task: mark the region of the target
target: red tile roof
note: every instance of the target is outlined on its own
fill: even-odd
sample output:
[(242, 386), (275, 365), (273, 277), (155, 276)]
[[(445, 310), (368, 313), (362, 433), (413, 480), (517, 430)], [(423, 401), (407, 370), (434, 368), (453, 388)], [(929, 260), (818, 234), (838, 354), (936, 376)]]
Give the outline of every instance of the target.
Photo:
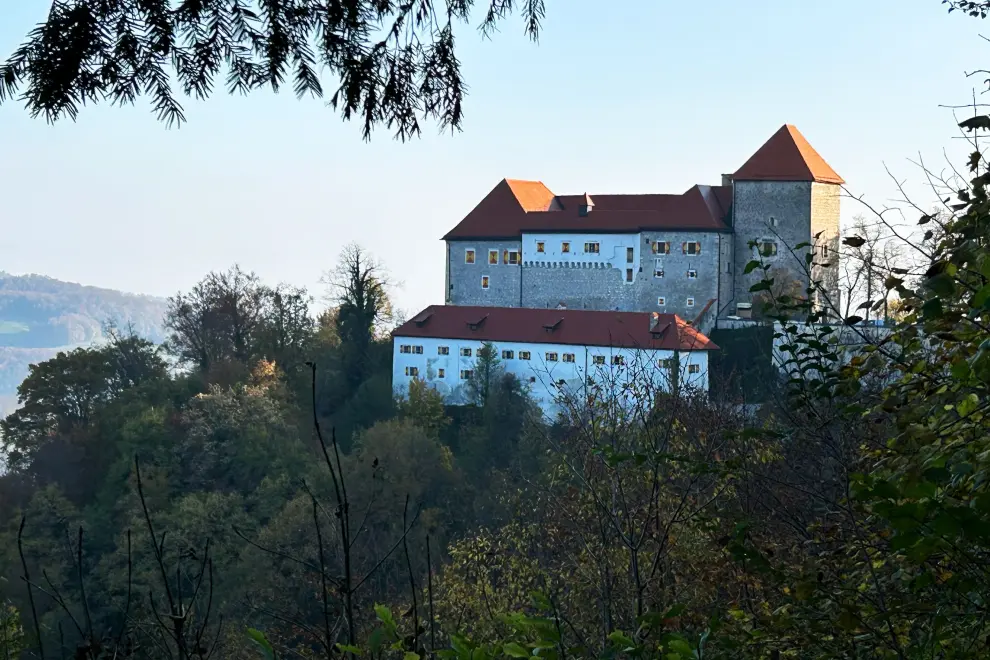
[[(695, 186), (682, 194), (603, 194), (555, 195), (541, 182), (503, 180), (455, 227), (443, 239), (517, 238), (524, 232), (636, 232), (652, 229), (727, 231), (726, 219), (731, 203), (731, 187)], [(592, 210), (581, 216), (581, 206), (585, 205), (590, 197)]]
[[(732, 186), (695, 186), (681, 194), (603, 194), (555, 195), (543, 182), (504, 179), (459, 223), (442, 239), (515, 239), (525, 232), (637, 232), (649, 230), (729, 231), (727, 221), (732, 201)], [(811, 146), (795, 127), (787, 125), (778, 130), (732, 177), (739, 180), (808, 181), (840, 184), (844, 182)], [(579, 211), (590, 199), (592, 210), (583, 216)]]
[(809, 181), (822, 183), (843, 184), (844, 180), (832, 169), (794, 126), (784, 124), (733, 176), (733, 180), (798, 181)]
[(672, 350), (718, 350), (717, 345), (677, 315), (642, 312), (622, 312), (557, 309), (502, 308), (461, 306), (430, 306), (392, 332), (393, 337), (420, 337), (498, 342), (545, 343), (572, 345)]

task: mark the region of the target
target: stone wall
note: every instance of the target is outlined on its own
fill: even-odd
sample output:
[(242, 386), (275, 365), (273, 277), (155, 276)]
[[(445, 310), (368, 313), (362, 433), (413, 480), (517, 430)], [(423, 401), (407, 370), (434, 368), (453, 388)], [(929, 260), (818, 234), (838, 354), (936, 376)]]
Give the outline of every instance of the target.
[(522, 274), (522, 299), (524, 307), (537, 308), (553, 308), (562, 303), (569, 309), (579, 309), (633, 311), (635, 307), (634, 284), (625, 282), (625, 269), (608, 267), (594, 268), (579, 264), (572, 264), (567, 266), (544, 264), (524, 266)]
[(747, 263), (759, 256), (749, 245), (750, 240), (768, 240), (777, 244), (777, 256), (764, 257), (764, 261), (776, 268), (785, 270), (786, 275), (797, 280), (802, 292), (807, 286), (807, 278), (803, 271), (806, 248), (792, 252), (798, 244), (811, 242), (812, 182), (733, 181), (733, 210), (734, 252), (733, 261), (735, 303), (752, 302), (753, 294), (748, 289), (763, 278), (763, 270), (757, 269), (748, 274), (743, 272)]
[[(720, 281), (720, 251), (730, 236), (711, 232), (645, 232), (638, 237), (639, 247), (636, 261), (631, 264), (620, 263), (612, 268), (610, 264), (566, 263), (525, 263), (522, 273), (522, 306), (536, 308), (552, 308), (562, 303), (568, 308), (581, 309), (633, 311), (655, 311), (677, 314), (689, 320), (699, 314), (708, 301), (717, 297)], [(687, 242), (701, 243), (701, 252), (696, 255), (685, 254), (683, 246)], [(670, 253), (653, 254), (653, 242), (670, 242)], [(627, 267), (633, 270), (632, 282), (628, 282)], [(688, 270), (696, 271), (697, 277), (688, 278)], [(657, 276), (658, 264), (663, 275)], [(663, 296), (664, 306), (658, 305)]]
[[(636, 298), (637, 309), (643, 311), (656, 311), (676, 314), (687, 320), (691, 320), (700, 313), (708, 301), (718, 297), (720, 270), (720, 246), (729, 235), (703, 231), (691, 232), (651, 232), (643, 232), (644, 243), (643, 254), (643, 276)], [(652, 242), (670, 242), (670, 254), (652, 254)], [(687, 242), (699, 242), (702, 250), (697, 255), (686, 254), (682, 246)], [(655, 277), (654, 272), (658, 264), (663, 268), (663, 278)], [(689, 269), (697, 272), (697, 278), (688, 278)], [(657, 300), (661, 296), (665, 298), (665, 305), (660, 307)], [(687, 305), (689, 297), (695, 303), (691, 306)]]
[(829, 184), (813, 183), (811, 193), (811, 236), (821, 233), (818, 239), (813, 241), (816, 252), (812, 274), (815, 281), (821, 283), (827, 294), (829, 300), (819, 300), (815, 303), (827, 309), (842, 310), (842, 303), (840, 299), (839, 274), (839, 248), (841, 188), (837, 185)]
[(719, 272), (717, 293), (719, 298), (715, 312), (716, 317), (734, 313), (735, 309), (734, 302), (734, 274), (740, 266), (733, 263), (734, 249), (734, 238), (732, 234), (719, 234)]
[[(468, 241), (459, 240), (448, 242), (448, 263), (449, 281), (446, 299), (453, 305), (469, 306), (520, 307), (521, 277), (522, 264), (503, 264), (503, 251), (508, 250), (519, 251), (521, 260), (521, 241)], [(467, 250), (475, 250), (475, 262), (471, 264), (466, 263), (465, 254)], [(496, 251), (498, 255), (498, 264), (489, 264), (489, 251)], [(488, 276), (488, 288), (484, 289), (482, 285), (483, 276)]]

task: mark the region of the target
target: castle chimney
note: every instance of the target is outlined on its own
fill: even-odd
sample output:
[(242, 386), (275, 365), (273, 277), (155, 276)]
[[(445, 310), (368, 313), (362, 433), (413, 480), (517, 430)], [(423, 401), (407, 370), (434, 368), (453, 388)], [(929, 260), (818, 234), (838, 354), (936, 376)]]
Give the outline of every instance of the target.
[(732, 186), (732, 180), (733, 174), (722, 174), (721, 177), (722, 181), (721, 186)]

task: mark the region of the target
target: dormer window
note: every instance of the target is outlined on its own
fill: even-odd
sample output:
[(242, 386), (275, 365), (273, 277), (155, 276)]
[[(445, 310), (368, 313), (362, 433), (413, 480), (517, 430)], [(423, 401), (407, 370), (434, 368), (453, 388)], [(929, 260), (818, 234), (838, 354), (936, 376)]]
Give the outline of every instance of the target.
[(581, 204), (579, 207), (579, 215), (583, 217), (587, 216), (591, 211), (592, 213), (594, 207), (594, 203), (590, 196), (586, 192), (582, 200)]

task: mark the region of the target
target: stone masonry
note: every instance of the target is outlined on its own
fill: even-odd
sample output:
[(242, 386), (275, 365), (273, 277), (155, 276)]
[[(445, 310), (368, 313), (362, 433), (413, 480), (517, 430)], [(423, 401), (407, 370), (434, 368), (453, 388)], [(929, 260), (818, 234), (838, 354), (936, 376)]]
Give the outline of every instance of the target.
[[(447, 298), (448, 304), (468, 306), (521, 307), (521, 265), (502, 263), (505, 251), (514, 251), (521, 255), (521, 241), (451, 241), (449, 245), (448, 264), (448, 287)], [(465, 257), (467, 250), (475, 250), (475, 263), (467, 263)], [(497, 255), (497, 263), (491, 265), (489, 261), (492, 251)], [(488, 276), (488, 289), (483, 288), (482, 278)]]

